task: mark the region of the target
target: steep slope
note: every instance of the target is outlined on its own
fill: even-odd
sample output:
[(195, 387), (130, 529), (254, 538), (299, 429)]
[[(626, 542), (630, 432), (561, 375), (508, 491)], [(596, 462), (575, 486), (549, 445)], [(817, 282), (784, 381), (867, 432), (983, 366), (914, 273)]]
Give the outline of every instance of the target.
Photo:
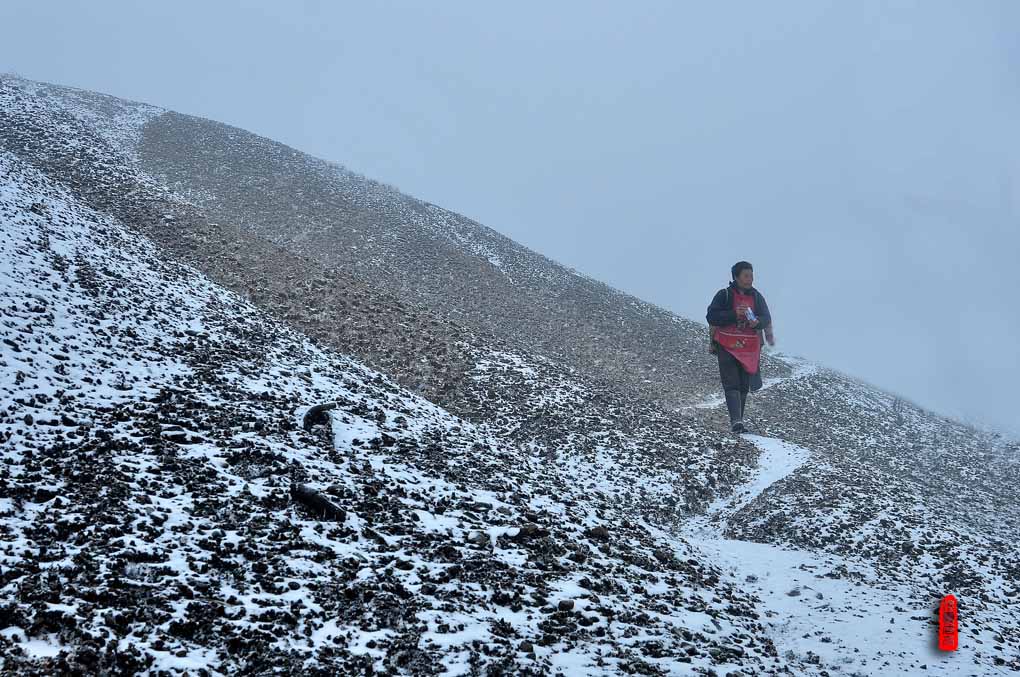
[[(506, 338), (522, 349), (548, 355), (597, 380), (628, 387), (645, 398), (672, 407), (684, 405), (714, 387), (703, 325), (680, 317), (567, 268), (478, 223), (262, 137), (209, 120), (168, 112), (145, 123), (138, 151), (145, 169), (166, 185), (186, 187), (209, 213), (222, 220), (241, 224), (291, 251), (352, 270), (399, 296), (440, 310), (473, 328)], [(713, 290), (691, 289), (689, 293), (709, 298)], [(785, 369), (780, 362), (772, 367), (777, 373)]]
[[(811, 448), (811, 456), (731, 518), (725, 535), (735, 539), (799, 548), (822, 555), (837, 555), (852, 568), (864, 566), (869, 573), (860, 579), (874, 586), (901, 586), (931, 611), (944, 594), (952, 593), (960, 599), (962, 640), (976, 663), (1020, 669), (1020, 444), (948, 420), (835, 371), (811, 365), (800, 378), (778, 381), (762, 392), (753, 415), (758, 431)], [(910, 618), (909, 630), (926, 627), (927, 618)], [(892, 622), (900, 624), (908, 619), (896, 617)]]
[[(682, 318), (556, 263), (475, 222), (275, 142), (229, 126), (91, 92), (7, 77), (0, 84), (30, 102), (35, 113), (43, 106), (63, 108), (67, 118), (77, 118), (91, 134), (144, 170), (148, 182), (155, 182), (200, 207), (215, 222), (260, 235), (304, 259), (314, 260), (330, 269), (347, 270), (405, 302), (433, 309), (477, 332), (500, 337), (520, 349), (547, 355), (590, 377), (672, 408), (691, 401), (714, 387), (702, 324)], [(778, 361), (771, 370), (782, 374), (786, 367)]]
[[(530, 675), (561, 667), (575, 674), (633, 670), (655, 675), (676, 666), (775, 666), (775, 649), (760, 636), (753, 600), (697, 560), (681, 541), (662, 538), (610, 498), (566, 481), (555, 467), (445, 412), (354, 360), (324, 350), (188, 267), (167, 261), (151, 243), (77, 201), (73, 195), (5, 152), (0, 155), (0, 284), (5, 292), (0, 369), (0, 437), (4, 441), (0, 480), (2, 669), (35, 675), (74, 670), (105, 674), (204, 668), (208, 674), (270, 671), (333, 674), (392, 668), (423, 675), (458, 666)], [(330, 501), (325, 511), (302, 503), (303, 487)]]
[[(347, 272), (323, 267), (289, 253), (262, 238), (216, 222), (137, 168), (118, 148), (123, 135), (116, 120), (92, 128), (90, 118), (50, 97), (39, 97), (17, 85), (0, 83), (0, 142), (63, 183), (91, 207), (108, 212), (159, 242), (178, 259), (195, 265), (215, 281), (266, 307), (301, 331), (361, 359), (429, 397), (455, 414), (494, 426), (512, 442), (541, 450), (546, 456), (573, 467), (579, 458), (594, 459), (601, 445), (627, 456), (634, 468), (623, 475), (641, 478), (663, 474), (669, 482), (655, 482), (659, 489), (651, 493), (626, 485), (619, 496), (645, 512), (673, 513), (698, 509), (737, 479), (753, 462), (755, 448), (699, 425), (696, 417), (662, 410), (542, 356), (521, 353), (500, 338), (473, 331), (412, 304), (403, 302)], [(509, 360), (515, 368), (482, 367)], [(601, 473), (620, 472), (607, 467)], [(103, 109), (120, 110), (111, 104)]]
[[(325, 212), (366, 219), (356, 231), (381, 240), (411, 239), (363, 258), (345, 250), (333, 262), (312, 258), (307, 239), (273, 241), (247, 220), (215, 206), (215, 193), (149, 173), (155, 156), (143, 158), (147, 129), (177, 118), (159, 109), (78, 90), (0, 78), (0, 145), (67, 186), (74, 198), (159, 242), (164, 256), (186, 262), (334, 351), (352, 355), (463, 418), (446, 424), (483, 431), (504, 448), (507, 471), (471, 445), (416, 456), (414, 467), (441, 478), (452, 466), (488, 469), (494, 477), (537, 472), (555, 500), (599, 505), (605, 516), (642, 527), (662, 541), (694, 539), (693, 562), (712, 562), (734, 573), (728, 584), (752, 592), (768, 639), (781, 649), (782, 664), (804, 671), (852, 669), (858, 674), (907, 674), (947, 667), (982, 675), (1020, 667), (1016, 633), (1017, 447), (911, 406), (894, 407), (893, 396), (827, 369), (778, 355), (766, 368), (767, 388), (749, 401), (755, 431), (766, 436), (721, 437), (724, 414), (717, 398), (691, 399), (716, 388), (714, 363), (701, 364), (704, 340), (692, 337), (690, 363), (700, 374), (678, 390), (683, 411), (649, 401), (655, 394), (635, 385), (632, 355), (612, 368), (629, 371), (627, 378), (578, 366), (569, 356), (529, 351), (520, 336), (510, 341), (458, 316), (476, 314), (479, 297), (467, 292), (434, 299), (447, 312), (445, 318), (372, 272), (405, 260), (434, 221), (407, 215), (422, 206), (393, 209), (394, 192), (356, 177)], [(227, 193), (253, 182), (276, 205), (268, 172), (279, 172), (285, 192), (307, 179), (315, 185), (316, 161), (238, 130), (191, 119), (183, 129), (217, 128), (211, 157), (238, 163), (191, 168)], [(895, 657), (888, 643), (832, 641), (856, 601), (889, 610), (903, 647)], [(813, 597), (776, 594), (755, 562), (822, 571), (827, 596), (841, 595), (840, 604), (807, 606)], [(961, 596), (963, 643), (967, 650), (949, 660), (928, 654), (934, 606), (945, 591)], [(421, 275), (453, 275), (455, 285), (471, 279), (469, 260), (501, 258), (455, 225), (433, 232), (464, 269), (419, 264)], [(796, 444), (803, 454), (785, 473), (754, 489), (751, 500), (738, 499), (758, 462), (768, 474), (777, 444)], [(514, 271), (539, 288), (543, 278), (560, 298), (570, 298), (566, 283), (539, 266), (530, 278), (527, 251)], [(550, 525), (561, 518), (541, 499), (524, 508)], [(547, 315), (533, 307), (531, 320), (553, 331), (563, 310), (553, 307)], [(408, 236), (394, 220), (370, 224), (374, 211), (416, 225)], [(630, 327), (644, 327), (639, 308), (619, 315)], [(699, 541), (694, 528), (710, 519), (714, 537)], [(804, 632), (806, 618), (824, 624), (819, 634)], [(293, 420), (293, 412), (277, 406), (270, 415)], [(478, 598), (464, 606), (479, 619)], [(344, 201), (362, 202), (355, 212), (345, 212)], [(263, 163), (263, 154), (291, 168)], [(232, 435), (225, 430), (218, 439), (229, 446)], [(689, 520), (711, 504), (708, 517)], [(303, 371), (295, 356), (291, 376)]]

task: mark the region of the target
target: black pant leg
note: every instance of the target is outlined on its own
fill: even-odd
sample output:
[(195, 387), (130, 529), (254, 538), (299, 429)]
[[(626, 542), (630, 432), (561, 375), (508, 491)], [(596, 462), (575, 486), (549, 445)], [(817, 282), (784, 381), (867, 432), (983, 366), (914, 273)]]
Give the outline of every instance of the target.
[(717, 354), (721, 380), (730, 420), (733, 423), (742, 419), (741, 393), (746, 390), (747, 376), (746, 372), (736, 358), (724, 348), (720, 347)]
[(729, 351), (724, 348), (720, 347), (717, 353), (717, 357), (723, 390), (736, 390), (740, 392), (742, 380), (741, 373), (744, 372), (746, 379), (746, 374), (739, 362)]

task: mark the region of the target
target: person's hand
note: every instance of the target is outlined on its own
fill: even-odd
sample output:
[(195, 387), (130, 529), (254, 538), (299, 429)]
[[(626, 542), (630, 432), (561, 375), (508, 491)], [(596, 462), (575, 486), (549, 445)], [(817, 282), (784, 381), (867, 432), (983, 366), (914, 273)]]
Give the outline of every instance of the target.
[(736, 309), (737, 321), (746, 320), (746, 311), (749, 306), (743, 305), (739, 305)]
[(759, 320), (756, 318), (755, 320), (749, 321), (749, 326), (753, 328), (758, 326), (757, 325), (759, 324)]

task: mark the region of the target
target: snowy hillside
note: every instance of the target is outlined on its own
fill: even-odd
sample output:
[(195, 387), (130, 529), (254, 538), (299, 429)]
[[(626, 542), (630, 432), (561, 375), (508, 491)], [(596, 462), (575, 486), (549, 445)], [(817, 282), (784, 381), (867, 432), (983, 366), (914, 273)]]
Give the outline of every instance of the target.
[[(704, 325), (679, 316), (567, 268), (468, 218), (366, 179), (271, 140), (217, 122), (169, 112), (144, 125), (138, 153), (144, 169), (163, 183), (197, 196), (197, 204), (219, 221), (238, 223), (292, 252), (351, 271), (409, 302), (420, 303), (476, 330), (503, 337), (520, 349), (549, 356), (592, 379), (611, 382), (666, 406), (686, 405), (711, 385), (712, 360), (705, 350)], [(715, 289), (690, 289), (690, 293), (704, 296), (706, 305)], [(689, 284), (681, 276), (676, 283), (680, 291)]]
[(677, 412), (661, 410), (584, 377), (574, 369), (540, 355), (523, 354), (501, 340), (437, 318), (426, 309), (402, 303), (350, 274), (317, 267), (249, 234), (238, 235), (233, 227), (211, 222), (192, 205), (121, 158), (117, 140), (104, 126), (93, 128), (74, 106), (67, 108), (26, 95), (16, 86), (0, 92), (1, 140), (51, 175), (68, 183), (84, 201), (115, 216), (159, 242), (174, 258), (192, 263), (217, 282), (241, 292), (307, 334), (397, 374), (407, 385), (421, 386), (436, 401), (465, 418), (494, 427), (511, 442), (533, 449), (563, 465), (575, 468), (578, 460), (614, 453), (628, 460), (628, 469), (597, 468), (583, 471), (587, 474), (642, 478), (659, 475), (654, 492), (625, 483), (614, 497), (648, 513), (663, 513), (674, 518), (679, 510), (698, 509), (730, 485), (754, 463), (754, 446), (705, 427)]
[[(355, 273), (405, 302), (422, 304), (475, 330), (509, 339), (517, 347), (551, 356), (595, 380), (612, 380), (647, 397), (675, 405), (687, 403), (711, 384), (701, 325), (622, 292), (549, 259), (476, 222), (273, 141), (227, 125), (91, 92), (0, 76), (0, 98), (8, 98), (3, 112), (16, 127), (15, 136), (38, 117), (58, 117), (60, 126), (76, 126), (74, 138), (91, 138), (90, 147), (108, 147), (123, 157), (132, 174), (147, 186), (154, 182), (196, 205), (214, 221), (245, 230), (279, 245), (288, 253)], [(451, 306), (444, 299), (461, 298), (465, 302)]]
[[(1020, 667), (1020, 445), (924, 411), (835, 371), (814, 367), (804, 377), (778, 381), (762, 392), (753, 420), (761, 433), (810, 447), (812, 456), (729, 521), (728, 537), (802, 549), (823, 557), (837, 555), (848, 564), (868, 567), (861, 581), (927, 600), (933, 609), (941, 595), (950, 592), (960, 598), (961, 630), (977, 660)], [(909, 619), (893, 618), (890, 625), (901, 624)]]
[[(164, 262), (150, 243), (90, 209), (8, 154), (0, 156), (2, 230), (0, 269), (8, 303), (4, 313), (2, 379), (4, 459), (2, 470), (2, 616), (5, 669), (32, 672), (207, 668), (230, 675), (242, 670), (356, 671), (375, 661), (424, 673), (443, 665), (497, 665), (517, 673), (549, 666), (601, 666), (707, 665), (729, 656), (760, 667), (772, 661), (770, 643), (761, 639), (751, 598), (727, 584), (682, 545), (623, 515), (613, 501), (563, 483), (555, 469), (433, 406), (351, 359), (322, 350), (186, 267)], [(321, 491), (337, 511), (310, 511), (291, 492), (295, 485)], [(326, 418), (303, 417), (310, 404), (337, 403)]]
[[(839, 373), (785, 355), (769, 358), (765, 389), (748, 401), (753, 435), (726, 434), (714, 362), (707, 359), (702, 328), (567, 270), (466, 219), (241, 130), (98, 94), (0, 76), (0, 455), (0, 672), (120, 674), (207, 669), (212, 674), (439, 674), (695, 674), (998, 675), (1020, 671), (1018, 445), (927, 412)], [(933, 649), (936, 604), (947, 591), (961, 598), (961, 650), (947, 655)], [(507, 284), (530, 288), (512, 307), (485, 304), (508, 291)], [(307, 208), (283, 223), (296, 190)]]

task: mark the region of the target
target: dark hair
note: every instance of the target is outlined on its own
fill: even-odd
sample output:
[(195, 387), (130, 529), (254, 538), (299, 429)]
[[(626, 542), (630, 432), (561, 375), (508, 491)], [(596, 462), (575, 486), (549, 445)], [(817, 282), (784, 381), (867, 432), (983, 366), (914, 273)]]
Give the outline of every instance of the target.
[(745, 261), (740, 261), (734, 264), (731, 269), (732, 277), (735, 281), (744, 269), (749, 269), (753, 271), (753, 266), (749, 262)]

